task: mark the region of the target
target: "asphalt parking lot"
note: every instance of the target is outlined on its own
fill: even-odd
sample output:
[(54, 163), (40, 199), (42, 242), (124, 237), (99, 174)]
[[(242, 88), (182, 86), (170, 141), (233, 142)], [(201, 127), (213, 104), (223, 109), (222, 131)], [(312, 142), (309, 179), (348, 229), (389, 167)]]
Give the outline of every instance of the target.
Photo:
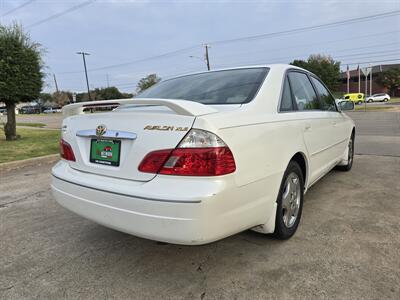
[(297, 234), (289, 241), (277, 241), (266, 236), (248, 231), (205, 246), (182, 246), (159, 243), (127, 235), (101, 226), (75, 215), (56, 204), (50, 193), (50, 169), (53, 162), (15, 170), (0, 169), (0, 299), (61, 298), (106, 299), (155, 299), (159, 298), (178, 299), (255, 299), (278, 298), (287, 299), (310, 298), (363, 299), (400, 299), (400, 146), (400, 113), (354, 113), (350, 113), (357, 123), (356, 156), (352, 171), (346, 173), (333, 171), (310, 189), (305, 198), (302, 220)]
[(400, 157), (400, 112), (353, 112), (349, 114), (356, 123), (356, 133), (355, 154), (361, 154), (379, 155), (390, 156), (395, 156)]

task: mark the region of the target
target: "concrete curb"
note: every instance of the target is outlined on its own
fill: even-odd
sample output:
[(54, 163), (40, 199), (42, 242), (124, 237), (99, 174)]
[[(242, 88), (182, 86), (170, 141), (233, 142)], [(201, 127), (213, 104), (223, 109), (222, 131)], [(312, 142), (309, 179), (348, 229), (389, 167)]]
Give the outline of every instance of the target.
[(9, 162), (4, 163), (0, 163), (0, 171), (13, 170), (29, 166), (40, 165), (46, 163), (54, 163), (59, 160), (60, 156), (59, 154), (53, 154), (49, 155), (38, 157), (27, 159)]

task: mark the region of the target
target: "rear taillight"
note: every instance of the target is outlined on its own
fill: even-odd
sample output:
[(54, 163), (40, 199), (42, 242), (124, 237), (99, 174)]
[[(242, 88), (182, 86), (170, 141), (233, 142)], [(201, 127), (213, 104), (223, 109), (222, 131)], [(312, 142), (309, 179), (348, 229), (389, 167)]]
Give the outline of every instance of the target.
[(151, 152), (144, 157), (146, 158), (144, 158), (139, 166), (139, 171), (149, 173), (158, 173), (173, 150), (172, 149), (169, 149), (165, 150), (160, 150)]
[(63, 159), (71, 161), (75, 161), (75, 158), (71, 145), (64, 140), (62, 138), (60, 141), (60, 155)]
[(213, 134), (204, 130), (192, 129), (181, 142), (176, 149), (157, 150), (149, 153), (143, 160), (139, 166), (139, 171), (150, 173), (157, 173), (167, 175), (200, 176), (216, 176), (228, 174), (234, 172), (236, 168), (234, 158), (232, 152), (220, 138)]
[(160, 174), (171, 175), (202, 176), (215, 176), (228, 174), (235, 171), (235, 164), (233, 156), (229, 148), (227, 147), (217, 147), (213, 148), (178, 148), (173, 151), (159, 172)]

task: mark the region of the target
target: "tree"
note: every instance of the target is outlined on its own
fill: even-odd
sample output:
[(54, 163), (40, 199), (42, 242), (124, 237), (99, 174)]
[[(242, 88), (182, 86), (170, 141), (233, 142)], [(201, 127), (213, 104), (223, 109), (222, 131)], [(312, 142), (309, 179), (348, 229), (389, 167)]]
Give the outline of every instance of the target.
[(140, 80), (137, 85), (136, 91), (139, 93), (147, 89), (157, 83), (162, 79), (155, 74), (151, 74), (141, 79)]
[(336, 91), (339, 86), (340, 82), (339, 83), (340, 77), (340, 62), (333, 60), (330, 56), (326, 56), (317, 54), (318, 55), (310, 55), (307, 61), (301, 60), (294, 60), (291, 65), (297, 66), (305, 69), (313, 73), (319, 77), (327, 86), (331, 91)]
[(17, 139), (16, 128), (15, 107), (17, 102), (27, 102), (32, 101), (38, 98), (43, 84), (42, 62), (41, 55), (42, 51), (39, 44), (31, 41), (29, 35), (25, 33), (20, 25), (14, 24), (9, 27), (0, 25), (0, 102), (6, 103), (7, 113), (7, 122), (4, 127), (5, 136), (8, 141)]
[(52, 96), (52, 102), (54, 102), (57, 106), (61, 107), (70, 103), (71, 101), (72, 103), (72, 92), (60, 91), (58, 92), (54, 92)]
[[(90, 91), (91, 97), (94, 100), (106, 100), (119, 99), (132, 98), (133, 96), (132, 94), (126, 93), (122, 93), (115, 87), (109, 87), (105, 88), (97, 88), (93, 90)], [(77, 94), (77, 101), (80, 102), (85, 101), (89, 101), (89, 99), (87, 93), (81, 93)]]
[(378, 75), (377, 81), (385, 87), (388, 88), (389, 92), (393, 97), (395, 92), (395, 91), (400, 88), (400, 69), (398, 68), (393, 68), (386, 71), (382, 72)]
[(41, 101), (44, 103), (49, 103), (53, 101), (53, 99), (52, 94), (48, 93), (40, 93), (39, 98), (40, 96)]

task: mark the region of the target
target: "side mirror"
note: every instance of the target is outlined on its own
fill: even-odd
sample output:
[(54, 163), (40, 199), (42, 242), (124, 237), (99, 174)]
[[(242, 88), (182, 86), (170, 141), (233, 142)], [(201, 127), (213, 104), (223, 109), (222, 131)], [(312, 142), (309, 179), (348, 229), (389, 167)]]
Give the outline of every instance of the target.
[(353, 111), (355, 107), (354, 102), (352, 101), (341, 101), (338, 106), (339, 106), (340, 111)]

